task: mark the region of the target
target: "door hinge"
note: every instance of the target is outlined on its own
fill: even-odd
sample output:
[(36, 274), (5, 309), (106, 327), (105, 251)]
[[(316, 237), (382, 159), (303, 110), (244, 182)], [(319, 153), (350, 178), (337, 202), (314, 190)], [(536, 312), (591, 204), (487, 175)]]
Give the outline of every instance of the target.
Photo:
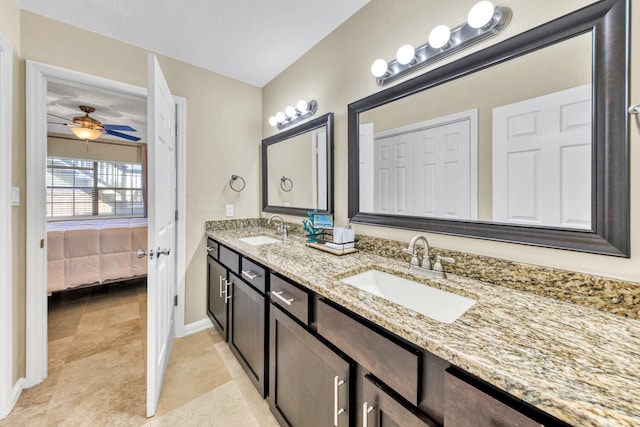
[(175, 210), (175, 221), (178, 221), (178, 210)]
[(44, 248), (45, 242), (45, 240), (43, 239), (41, 239), (40, 244), (40, 248)]
[(178, 295), (174, 295), (174, 306), (178, 306)]

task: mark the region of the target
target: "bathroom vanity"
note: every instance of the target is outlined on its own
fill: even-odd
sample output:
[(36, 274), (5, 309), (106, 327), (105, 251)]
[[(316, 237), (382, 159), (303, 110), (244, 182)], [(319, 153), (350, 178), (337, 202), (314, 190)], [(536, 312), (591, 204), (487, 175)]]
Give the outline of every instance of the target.
[[(338, 257), (307, 247), (303, 236), (293, 235), (283, 242), (252, 245), (239, 239), (254, 236), (274, 236), (273, 228), (237, 227), (208, 231), (209, 263), (208, 313), (260, 393), (267, 398), (274, 415), (282, 425), (390, 426), (567, 425), (594, 426), (615, 425), (628, 426), (640, 424), (640, 409), (632, 403), (640, 400), (640, 325), (638, 321), (450, 274), (447, 279), (424, 279), (408, 273), (408, 261), (402, 262), (364, 252)], [(438, 321), (343, 282), (342, 278), (373, 269), (475, 299), (474, 305), (452, 323)], [(224, 300), (227, 321), (219, 322), (215, 300)]]

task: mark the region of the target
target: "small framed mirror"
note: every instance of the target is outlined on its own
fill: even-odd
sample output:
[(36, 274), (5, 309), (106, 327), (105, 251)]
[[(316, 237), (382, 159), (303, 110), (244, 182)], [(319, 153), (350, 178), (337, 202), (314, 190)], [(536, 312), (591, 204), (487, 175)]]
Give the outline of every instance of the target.
[(265, 139), (262, 142), (262, 210), (266, 212), (305, 216), (308, 211), (316, 210), (321, 213), (333, 211), (333, 113), (329, 113), (315, 119)]

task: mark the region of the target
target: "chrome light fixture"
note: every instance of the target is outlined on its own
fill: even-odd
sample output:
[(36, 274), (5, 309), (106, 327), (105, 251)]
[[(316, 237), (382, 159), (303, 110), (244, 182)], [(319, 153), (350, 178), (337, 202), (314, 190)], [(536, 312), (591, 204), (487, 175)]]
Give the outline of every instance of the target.
[(316, 113), (318, 105), (316, 101), (312, 100), (308, 102), (304, 100), (299, 100), (295, 108), (292, 106), (287, 106), (283, 113), (282, 110), (269, 118), (269, 123), (271, 126), (275, 126), (279, 129), (289, 126), (311, 116)]
[(491, 1), (484, 0), (473, 6), (468, 15), (466, 22), (452, 29), (445, 25), (439, 25), (432, 29), (426, 43), (414, 49), (411, 45), (404, 45), (399, 48), (396, 55), (396, 59), (388, 63), (383, 59), (378, 59), (371, 65), (371, 72), (380, 86), (399, 78), (411, 72), (426, 66), (498, 34), (509, 24), (512, 16), (512, 10), (507, 7), (494, 7)]

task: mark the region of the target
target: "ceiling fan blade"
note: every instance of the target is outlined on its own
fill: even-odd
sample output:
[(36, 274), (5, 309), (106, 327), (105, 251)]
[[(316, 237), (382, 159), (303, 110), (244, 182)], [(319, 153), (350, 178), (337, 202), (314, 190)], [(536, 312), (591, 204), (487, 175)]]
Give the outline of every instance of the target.
[(52, 122), (46, 122), (49, 124), (53, 124), (60, 125), (69, 126), (69, 124), (68, 123)]
[(115, 131), (107, 129), (106, 128), (105, 133), (118, 137), (132, 141), (136, 142), (140, 140), (141, 138), (134, 136)]
[(47, 114), (52, 116), (72, 123), (73, 121), (67, 118), (50, 113), (47, 113)]
[(105, 130), (124, 131), (132, 132), (136, 132), (136, 129), (133, 128), (127, 125), (120, 125), (104, 124), (103, 127)]

